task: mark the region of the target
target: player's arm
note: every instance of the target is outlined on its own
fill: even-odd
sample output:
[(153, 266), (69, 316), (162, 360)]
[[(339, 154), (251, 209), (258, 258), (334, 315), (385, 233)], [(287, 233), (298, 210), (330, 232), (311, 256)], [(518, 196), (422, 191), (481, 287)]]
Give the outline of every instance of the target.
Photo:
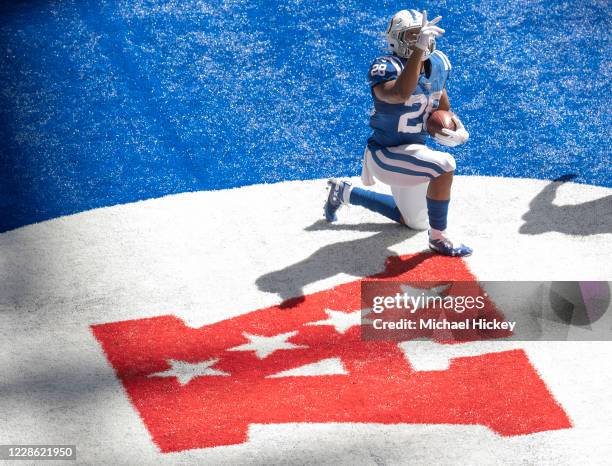
[(450, 103), (446, 90), (446, 88), (444, 88), (441, 96), (439, 102), (438, 109), (448, 111), (450, 111)]
[(421, 61), (423, 50), (415, 48), (408, 60), (404, 69), (400, 74), (397, 79), (380, 83), (373, 88), (375, 94), (378, 99), (385, 102), (393, 104), (405, 103), (415, 90), (419, 79), (422, 63)]

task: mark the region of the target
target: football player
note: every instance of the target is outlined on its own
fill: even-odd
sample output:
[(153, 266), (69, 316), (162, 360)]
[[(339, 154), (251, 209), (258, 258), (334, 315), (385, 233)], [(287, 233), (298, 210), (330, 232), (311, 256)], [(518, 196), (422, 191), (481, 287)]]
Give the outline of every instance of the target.
[[(375, 108), (370, 118), (370, 125), (373, 131), (365, 149), (361, 176), (364, 186), (374, 185), (374, 178), (391, 187), (392, 196), (354, 187), (346, 181), (329, 180), (329, 195), (324, 207), (325, 218), (330, 222), (336, 221), (336, 211), (344, 204), (359, 205), (415, 229), (429, 229), (429, 247), (438, 253), (451, 256), (466, 256), (472, 253), (471, 248), (451, 240), (447, 233), (447, 217), (455, 160), (449, 153), (429, 149), (425, 144), (428, 133), (426, 129), (427, 117), (436, 109), (451, 110), (445, 86), (451, 67), (448, 57), (436, 48), (436, 40), (445, 32), (437, 24), (441, 17), (428, 21), (426, 11), (402, 10), (393, 16), (386, 31), (389, 53), (374, 60), (369, 69), (368, 77)], [(470, 138), (459, 118), (453, 114), (456, 130), (444, 129), (434, 137), (437, 142), (450, 147), (465, 143)]]

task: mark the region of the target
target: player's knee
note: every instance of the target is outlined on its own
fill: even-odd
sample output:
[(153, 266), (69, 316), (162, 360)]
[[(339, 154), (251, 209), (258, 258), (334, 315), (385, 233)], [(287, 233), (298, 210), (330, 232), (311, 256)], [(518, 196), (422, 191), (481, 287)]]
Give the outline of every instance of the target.
[(444, 155), (440, 158), (440, 162), (439, 164), (443, 170), (447, 173), (452, 172), (456, 169), (456, 162), (453, 156), (447, 153), (441, 153)]
[(426, 230), (430, 227), (429, 226), (428, 218), (425, 216), (426, 217), (411, 219), (409, 220), (404, 222), (404, 225), (411, 229), (420, 231), (422, 230)]

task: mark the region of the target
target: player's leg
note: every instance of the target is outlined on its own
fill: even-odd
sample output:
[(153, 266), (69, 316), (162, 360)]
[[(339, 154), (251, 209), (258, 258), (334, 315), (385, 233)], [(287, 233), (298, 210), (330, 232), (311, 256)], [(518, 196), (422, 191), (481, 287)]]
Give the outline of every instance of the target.
[(391, 186), (391, 190), (394, 199), (402, 216), (403, 223), (411, 229), (420, 230), (425, 230), (429, 228), (428, 212), (426, 200), (428, 187), (429, 183), (425, 182), (412, 186)]
[(328, 197), (324, 207), (325, 218), (329, 223), (337, 220), (336, 213), (341, 206), (346, 204), (357, 205), (380, 214), (398, 223), (402, 223), (401, 213), (397, 206), (393, 196), (357, 187), (353, 187), (350, 183), (333, 179), (328, 181), (329, 191)]
[(454, 171), (450, 171), (430, 181), (427, 189), (426, 200), (430, 227), (433, 233), (444, 231), (447, 229), (448, 208), (450, 203), (450, 195)]
[[(334, 180), (328, 180), (329, 192), (327, 200), (324, 206), (324, 210), (325, 216), (328, 222), (332, 222), (336, 220), (336, 212), (343, 205), (348, 204), (357, 205), (380, 214), (398, 223), (402, 223), (401, 213), (397, 206), (393, 197), (387, 194), (380, 193), (361, 188), (351, 186), (349, 182)], [(365, 185), (370, 185), (374, 184), (374, 180), (373, 175), (379, 176), (376, 172), (372, 172), (369, 167), (373, 163), (369, 160), (370, 152), (367, 147), (364, 152), (364, 156), (362, 168), (362, 180)]]
[[(390, 167), (392, 171), (403, 170), (408, 173), (417, 172), (429, 175), (429, 181), (426, 199), (427, 211), (430, 228), (429, 235), (429, 248), (444, 255), (457, 256), (465, 256), (472, 253), (472, 249), (460, 243), (452, 242), (447, 233), (447, 221), (453, 176), (456, 165), (454, 158), (449, 153), (433, 150), (424, 145), (406, 145), (383, 149), (373, 154), (374, 161), (378, 163), (377, 154), (381, 163)], [(414, 182), (415, 176), (403, 177), (403, 183), (399, 186), (409, 186)], [(404, 207), (401, 200), (396, 199), (400, 210)]]
[(454, 171), (450, 171), (431, 180), (428, 187), (426, 201), (430, 228), (429, 233), (429, 247), (433, 250), (442, 254), (453, 256), (467, 256), (473, 253), (472, 249), (460, 243), (452, 241), (447, 234), (447, 222), (451, 190)]

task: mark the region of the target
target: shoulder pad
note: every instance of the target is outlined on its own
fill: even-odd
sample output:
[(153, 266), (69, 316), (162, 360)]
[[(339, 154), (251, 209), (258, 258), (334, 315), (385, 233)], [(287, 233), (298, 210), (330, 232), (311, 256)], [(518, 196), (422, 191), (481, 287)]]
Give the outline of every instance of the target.
[(432, 65), (439, 67), (448, 73), (452, 68), (452, 66), (449, 59), (443, 52), (439, 50), (435, 50), (430, 57), (431, 62), (432, 60)]
[(368, 73), (368, 80), (371, 87), (386, 81), (397, 79), (403, 68), (401, 61), (397, 58), (391, 55), (379, 57), (370, 65)]

